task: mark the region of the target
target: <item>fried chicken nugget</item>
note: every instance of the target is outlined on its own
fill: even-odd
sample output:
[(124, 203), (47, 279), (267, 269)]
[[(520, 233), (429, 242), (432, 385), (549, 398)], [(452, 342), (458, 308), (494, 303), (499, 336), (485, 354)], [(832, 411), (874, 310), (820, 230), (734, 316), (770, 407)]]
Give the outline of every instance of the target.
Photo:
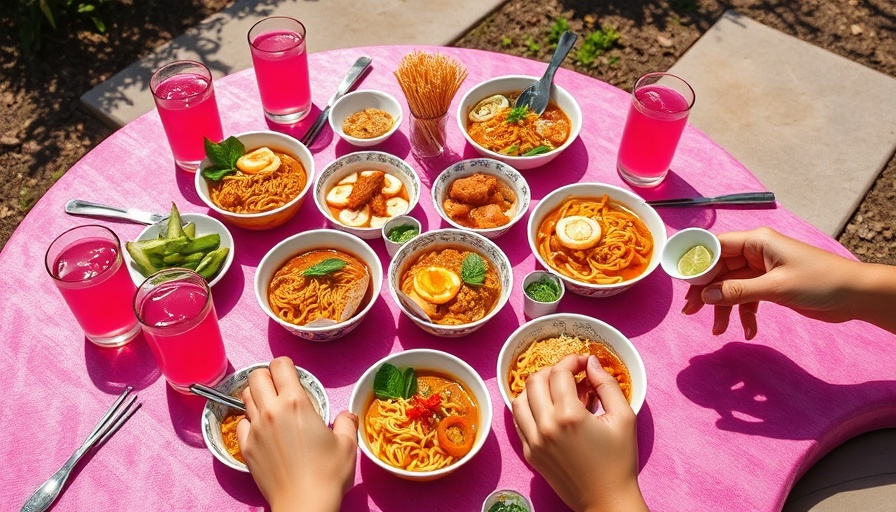
[(475, 228), (483, 229), (499, 227), (507, 224), (511, 220), (503, 212), (500, 206), (493, 204), (483, 206), (472, 209), (469, 216), (473, 223)]
[(375, 194), (379, 194), (383, 187), (385, 179), (385, 173), (378, 171), (368, 174), (360, 174), (352, 189), (347, 201), (346, 209), (353, 211), (357, 211), (364, 205), (368, 204)]
[(449, 188), (448, 195), (453, 200), (475, 206), (479, 206), (487, 204), (492, 197), (498, 190), (498, 180), (493, 176), (478, 173), (465, 178), (460, 178), (454, 181)]

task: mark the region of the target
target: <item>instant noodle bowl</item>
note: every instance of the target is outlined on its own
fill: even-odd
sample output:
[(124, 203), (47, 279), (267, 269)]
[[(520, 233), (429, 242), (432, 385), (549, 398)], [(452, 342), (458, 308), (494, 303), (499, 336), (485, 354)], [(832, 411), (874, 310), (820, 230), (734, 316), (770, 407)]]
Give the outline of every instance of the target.
[[(442, 477), (454, 471), (476, 456), (489, 434), (493, 411), (486, 385), (473, 368), (455, 356), (435, 350), (417, 349), (392, 354), (373, 364), (359, 379), (349, 400), (349, 410), (359, 418), (359, 445), (363, 454), (378, 466), (395, 475), (408, 480), (427, 481)], [(384, 364), (392, 365), (402, 372), (410, 368), (418, 375), (419, 387), (416, 398), (380, 400), (374, 393), (375, 376)], [(406, 416), (411, 409), (427, 407), (421, 402), (427, 399), (440, 402), (433, 410), (439, 410), (435, 419), (425, 418), (426, 426), (420, 420), (424, 415), (419, 415), (405, 421), (390, 422), (392, 426), (384, 427), (382, 411), (389, 415), (394, 411)], [(398, 443), (401, 436), (375, 431), (382, 428), (401, 429), (399, 423), (413, 425), (418, 431), (406, 435), (423, 439), (415, 445), (385, 447), (383, 443)], [(391, 457), (385, 453), (390, 449), (401, 457)], [(453, 440), (443, 446), (446, 436), (452, 436)]]
[(194, 182), (199, 197), (209, 207), (227, 221), (239, 227), (252, 230), (266, 230), (282, 225), (291, 219), (301, 207), (312, 184), (314, 173), (314, 162), (311, 154), (305, 146), (292, 137), (272, 131), (243, 132), (234, 136), (245, 146), (247, 154), (262, 148), (268, 148), (276, 155), (284, 155), (277, 170), (270, 172), (261, 172), (253, 175), (229, 178), (230, 181), (240, 182), (240, 191), (221, 191), (222, 182), (212, 183), (202, 175), (202, 171), (212, 164), (208, 158), (202, 161)]
[(660, 263), (666, 238), (665, 225), (657, 213), (640, 196), (615, 186), (597, 183), (579, 183), (562, 187), (549, 194), (537, 204), (530, 216), (527, 231), (530, 248), (540, 264), (560, 276), (567, 289), (577, 294), (592, 297), (607, 297), (623, 292), (649, 275)]
[[(506, 405), (510, 409), (511, 403), (521, 390), (519, 383), (542, 366), (553, 364), (571, 353), (594, 353), (608, 372), (616, 376), (633, 410), (637, 415), (646, 397), (646, 372), (641, 358), (636, 348), (623, 334), (605, 322), (584, 315), (564, 313), (557, 313), (532, 320), (524, 324), (511, 334), (499, 352), (497, 364), (497, 378), (499, 389)], [(533, 344), (544, 344), (539, 347), (533, 347)], [(565, 340), (555, 344), (559, 340)]]
[(260, 307), (273, 320), (295, 335), (314, 341), (328, 341), (341, 337), (355, 329), (370, 310), (380, 293), (382, 285), (382, 268), (379, 258), (364, 241), (348, 233), (326, 229), (308, 231), (289, 237), (275, 246), (262, 258), (255, 275), (255, 295)]

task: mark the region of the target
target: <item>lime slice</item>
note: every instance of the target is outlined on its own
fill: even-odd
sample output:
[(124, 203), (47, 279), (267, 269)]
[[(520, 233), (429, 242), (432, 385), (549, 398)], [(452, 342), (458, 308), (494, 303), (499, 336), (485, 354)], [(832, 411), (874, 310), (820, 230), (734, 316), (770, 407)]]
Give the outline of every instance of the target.
[(687, 251), (678, 262), (678, 270), (680, 274), (686, 277), (694, 276), (707, 270), (711, 265), (713, 258), (712, 252), (706, 247), (702, 245), (696, 245)]

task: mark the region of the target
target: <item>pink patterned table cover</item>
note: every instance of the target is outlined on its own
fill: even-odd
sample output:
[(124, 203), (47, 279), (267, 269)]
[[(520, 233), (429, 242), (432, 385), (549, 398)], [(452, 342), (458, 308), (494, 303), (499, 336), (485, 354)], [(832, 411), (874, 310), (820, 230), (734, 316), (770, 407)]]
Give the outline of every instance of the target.
[[(124, 385), (136, 387), (144, 407), (111, 440), (78, 468), (55, 506), (57, 510), (256, 510), (266, 506), (250, 475), (233, 471), (215, 460), (204, 446), (200, 431), (201, 398), (177, 394), (166, 385), (142, 336), (121, 350), (99, 349), (86, 340), (44, 270), (43, 255), (53, 238), (66, 229), (93, 221), (64, 215), (63, 206), (70, 197), (164, 213), (173, 199), (184, 212), (207, 212), (193, 189), (193, 175), (175, 169), (157, 112), (150, 112), (112, 135), (67, 172), (34, 207), (0, 254), (2, 305), (0, 309), (0, 356), (7, 393), (2, 412), (0, 454), (7, 467), (0, 492), (3, 508), (16, 508), (71, 455)], [(679, 314), (687, 287), (658, 271), (626, 293), (606, 300), (566, 296), (559, 310), (591, 315), (618, 327), (638, 347), (648, 373), (647, 401), (638, 418), (641, 487), (653, 510), (779, 511), (792, 484), (820, 457), (846, 439), (872, 429), (896, 426), (896, 364), (890, 356), (894, 336), (856, 321), (833, 326), (812, 321), (774, 305), (762, 305), (757, 339), (745, 343), (736, 319), (726, 335), (711, 336), (712, 311), (708, 308), (691, 318)], [(213, 292), (230, 363), (234, 369), (285, 354), (316, 375), (326, 387), (334, 414), (345, 408), (355, 381), (368, 366), (388, 353), (422, 347), (444, 350), (468, 361), (488, 383), (495, 414), (485, 446), (472, 462), (444, 479), (427, 483), (405, 482), (386, 473), (360, 455), (355, 485), (345, 497), (343, 510), (387, 510), (475, 511), (493, 489), (510, 488), (530, 496), (540, 512), (566, 509), (543, 479), (528, 467), (496, 383), (496, 357), (505, 339), (524, 320), (519, 280), (537, 265), (525, 239), (525, 221), (496, 241), (512, 261), (517, 285), (507, 306), (481, 330), (461, 340), (430, 337), (402, 316), (385, 288), (360, 328), (341, 340), (319, 345), (292, 336), (265, 316), (253, 296), (254, 269), (271, 246), (294, 233), (327, 225), (310, 199), (291, 222), (270, 232), (252, 232), (233, 227), (236, 262)], [(585, 117), (580, 139), (547, 167), (523, 172), (532, 190), (532, 206), (556, 187), (581, 180), (623, 185), (614, 167), (629, 96), (625, 91), (561, 68), (555, 81), (577, 97)], [(664, 185), (643, 194), (648, 198), (722, 194), (763, 189), (750, 172), (703, 134), (688, 127)], [(845, 248), (782, 207), (767, 209), (660, 209), (670, 234), (689, 225), (721, 232), (765, 226), (847, 256)], [(392, 72), (410, 46), (344, 49), (310, 55), (315, 111), (290, 133), (300, 138), (358, 56), (372, 56), (374, 67), (358, 88), (388, 91), (406, 104)], [(418, 172), (426, 188), (414, 213), (428, 229), (444, 227), (427, 193), (434, 177), (452, 162), (477, 156), (453, 121), (448, 124), (448, 153), (433, 161), (417, 161), (409, 152), (407, 114), (398, 133), (378, 148), (406, 159)], [(252, 69), (215, 82), (226, 134), (266, 128)], [(503, 74), (541, 75), (545, 64), (510, 56), (456, 48), (424, 48), (458, 58), (470, 72), (455, 101), (475, 83)], [(312, 149), (318, 173), (331, 160), (354, 150), (326, 127)], [(134, 239), (142, 228), (136, 224), (96, 221), (111, 227), (124, 240)], [(387, 265), (382, 239), (369, 242)]]

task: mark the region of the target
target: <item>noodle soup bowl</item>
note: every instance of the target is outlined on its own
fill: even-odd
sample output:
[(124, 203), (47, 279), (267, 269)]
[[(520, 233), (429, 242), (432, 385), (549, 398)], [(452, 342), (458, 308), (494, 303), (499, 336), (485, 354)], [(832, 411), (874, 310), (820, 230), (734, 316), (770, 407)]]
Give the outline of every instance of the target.
[[(428, 231), (403, 244), (393, 258), (388, 269), (388, 282), (391, 295), (401, 311), (405, 315), (416, 325), (428, 333), (438, 336), (451, 338), (465, 336), (479, 329), (499, 312), (507, 303), (513, 287), (513, 274), (511, 265), (507, 257), (495, 243), (481, 235), (468, 231), (452, 229)], [(501, 292), (497, 302), (490, 312), (477, 321), (455, 325), (444, 325), (433, 322), (408, 296), (401, 291), (401, 278), (405, 273), (423, 253), (443, 248), (455, 248), (477, 252), (487, 260), (488, 265), (496, 270), (498, 279), (501, 285)]]
[[(228, 452), (223, 437), (221, 426), (228, 416), (241, 413), (224, 405), (208, 400), (202, 410), (201, 427), (203, 438), (208, 449), (218, 460), (226, 466), (239, 471), (249, 473), (248, 467)], [(296, 366), (296, 371), (302, 384), (316, 411), (321, 417), (325, 423), (329, 423), (329, 401), (323, 385), (315, 376), (303, 368)], [(256, 369), (268, 367), (268, 363), (256, 363), (241, 369), (223, 379), (221, 383), (216, 386), (217, 391), (227, 395), (239, 398), (242, 392), (248, 385), (249, 374)]]
[[(602, 183), (577, 183), (562, 187), (545, 196), (535, 207), (530, 215), (527, 228), (527, 235), (530, 248), (538, 262), (545, 268), (557, 274), (563, 281), (567, 290), (582, 296), (599, 298), (612, 296), (627, 290), (645, 278), (660, 265), (666, 240), (666, 228), (659, 214), (638, 195), (622, 188)], [(574, 278), (551, 266), (539, 252), (536, 241), (539, 227), (548, 215), (569, 199), (580, 198), (602, 198), (605, 194), (609, 196), (611, 201), (633, 213), (642, 220), (650, 232), (653, 239), (653, 248), (649, 262), (643, 272), (637, 276), (617, 283), (605, 284), (597, 284)]]
[(202, 161), (199, 171), (195, 175), (195, 187), (200, 198), (210, 209), (218, 214), (229, 223), (242, 228), (252, 230), (265, 230), (274, 228), (282, 225), (294, 217), (304, 202), (308, 192), (311, 188), (315, 170), (313, 157), (310, 152), (302, 143), (287, 135), (272, 131), (255, 131), (242, 133), (234, 136), (245, 146), (247, 152), (265, 146), (276, 152), (285, 153), (292, 156), (301, 163), (305, 170), (306, 178), (304, 186), (298, 195), (280, 207), (267, 211), (255, 213), (236, 213), (217, 206), (211, 198), (210, 193), (209, 183), (203, 176), (202, 171), (212, 165), (211, 161), (207, 158)]
[[(355, 329), (361, 322), (372, 307), (382, 288), (383, 272), (381, 263), (376, 253), (362, 240), (351, 234), (328, 229), (320, 229), (303, 232), (287, 238), (276, 245), (263, 257), (256, 270), (254, 286), (255, 296), (260, 307), (271, 319), (296, 336), (315, 342), (325, 342), (340, 338)], [(307, 325), (298, 325), (280, 318), (273, 310), (269, 302), (268, 293), (269, 286), (276, 272), (293, 257), (315, 250), (327, 250), (335, 250), (353, 256), (366, 266), (370, 275), (370, 284), (364, 299), (355, 313), (348, 319), (341, 322), (317, 320)]]
[[(345, 95), (336, 101), (329, 113), (329, 123), (334, 132), (349, 144), (358, 147), (370, 147), (383, 142), (396, 132), (402, 121), (402, 111), (399, 102), (392, 96), (382, 91), (370, 90), (358, 90)], [(380, 110), (390, 115), (393, 121), (391, 127), (383, 133), (377, 136), (368, 138), (360, 138), (346, 134), (343, 129), (343, 125), (346, 119), (359, 112), (370, 108)]]
[[(530, 189), (525, 179), (518, 171), (508, 164), (489, 158), (480, 158), (461, 161), (447, 168), (438, 175), (432, 187), (432, 195), (434, 206), (441, 217), (454, 228), (470, 230), (490, 239), (494, 239), (504, 234), (519, 221), (524, 217), (528, 210), (531, 197)], [(452, 184), (458, 179), (465, 178), (477, 173), (492, 176), (511, 189), (516, 197), (513, 205), (507, 212), (509, 219), (508, 223), (498, 227), (490, 228), (476, 228), (466, 227), (453, 220), (446, 211), (444, 205)]]
[(457, 109), (457, 120), (460, 131), (468, 142), (483, 156), (501, 161), (519, 170), (527, 170), (543, 166), (554, 159), (573, 143), (581, 131), (583, 118), (581, 109), (573, 96), (554, 82), (551, 87), (550, 101), (555, 104), (566, 114), (570, 122), (570, 132), (565, 142), (553, 150), (548, 152), (532, 156), (511, 156), (487, 149), (475, 142), (468, 132), (468, 117), (471, 110), (481, 101), (494, 95), (521, 92), (541, 78), (521, 75), (508, 75), (494, 78), (475, 85), (464, 94)]
[[(348, 410), (359, 418), (359, 445), (361, 450), (373, 463), (390, 473), (401, 478), (414, 481), (429, 481), (443, 477), (455, 471), (475, 457), (485, 443), (491, 428), (493, 409), (486, 384), (476, 371), (468, 364), (459, 358), (445, 352), (429, 349), (415, 349), (390, 354), (372, 365), (358, 380), (349, 399)], [(408, 368), (441, 374), (460, 382), (475, 399), (479, 408), (479, 429), (472, 447), (468, 453), (452, 464), (443, 468), (429, 471), (410, 471), (393, 466), (383, 461), (373, 452), (366, 439), (366, 414), (374, 399), (374, 381), (376, 373), (384, 363), (389, 363), (402, 370)]]
[(333, 228), (339, 230), (347, 232), (364, 239), (375, 239), (381, 237), (383, 224), (355, 227), (344, 224), (335, 216), (327, 201), (327, 195), (335, 186), (353, 174), (372, 170), (384, 172), (399, 179), (407, 193), (407, 200), (408, 204), (406, 210), (396, 214), (391, 217), (408, 214), (416, 207), (420, 197), (421, 185), (419, 177), (414, 169), (402, 159), (388, 153), (376, 151), (361, 151), (348, 154), (336, 159), (325, 167), (316, 181), (314, 187), (314, 198), (319, 210)]
[(497, 370), (498, 387), (507, 408), (512, 411), (511, 404), (514, 398), (510, 388), (509, 379), (512, 365), (534, 342), (563, 335), (580, 337), (602, 342), (612, 350), (626, 366), (631, 377), (632, 387), (630, 404), (633, 410), (637, 414), (645, 402), (647, 386), (646, 371), (642, 360), (636, 348), (626, 336), (610, 325), (600, 320), (585, 315), (565, 313), (559, 313), (533, 319), (521, 326), (509, 336), (498, 355)]

